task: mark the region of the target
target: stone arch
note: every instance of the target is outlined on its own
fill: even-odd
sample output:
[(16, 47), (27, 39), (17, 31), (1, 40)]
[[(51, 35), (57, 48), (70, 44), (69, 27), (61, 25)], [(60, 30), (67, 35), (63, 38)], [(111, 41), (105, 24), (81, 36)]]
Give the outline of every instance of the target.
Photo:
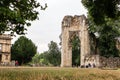
[(87, 20), (85, 16), (83, 15), (79, 16), (75, 15), (74, 17), (70, 16), (66, 16), (63, 18), (62, 25), (62, 31), (61, 38), (62, 42), (61, 43), (62, 47), (62, 51), (60, 52), (62, 52), (61, 57), (61, 67), (71, 67), (72, 65), (72, 46), (71, 46), (69, 41), (71, 40), (74, 35), (78, 35), (79, 36), (81, 49), (80, 54), (81, 52), (80, 57), (82, 58), (80, 58), (81, 60), (80, 61), (81, 65), (85, 65), (85, 56), (89, 54), (90, 54), (90, 47), (89, 42), (88, 27)]

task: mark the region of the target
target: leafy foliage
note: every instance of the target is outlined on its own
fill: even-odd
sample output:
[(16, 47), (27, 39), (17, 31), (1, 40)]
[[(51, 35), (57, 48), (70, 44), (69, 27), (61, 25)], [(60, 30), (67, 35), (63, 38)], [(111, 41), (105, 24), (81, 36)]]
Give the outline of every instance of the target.
[(32, 61), (34, 64), (38, 64), (44, 66), (60, 66), (61, 60), (61, 53), (59, 48), (56, 42), (51, 41), (48, 45), (49, 49), (49, 50), (44, 52), (40, 54), (35, 55), (32, 60)]
[(44, 51), (46, 52), (41, 53), (39, 57), (40, 63), (40, 64), (44, 66), (45, 65), (49, 65), (47, 66), (51, 65), (48, 59), (48, 51)]
[(102, 35), (99, 37), (99, 48), (102, 56), (109, 57), (113, 56), (114, 57), (118, 57), (119, 56), (119, 52), (117, 48), (116, 47), (116, 39), (115, 39), (118, 35), (118, 31), (117, 33), (115, 29), (112, 29), (115, 27), (107, 26), (102, 27), (104, 28), (101, 32)]
[(16, 41), (15, 42), (12, 46), (11, 50), (11, 54), (12, 60), (18, 60), (18, 61), (20, 64), (24, 64), (30, 62), (31, 61), (33, 56), (36, 54), (37, 50), (37, 48), (33, 42), (24, 36), (22, 36)]
[(32, 58), (32, 63), (36, 64), (39, 63), (39, 53), (35, 54)]
[(94, 21), (95, 25), (101, 25), (102, 22), (104, 24), (105, 23), (105, 19), (106, 17), (109, 18), (113, 19), (117, 19), (120, 14), (119, 8), (120, 2), (120, 0), (82, 0), (83, 5), (87, 8), (89, 17), (92, 21), (93, 23)]
[(56, 43), (52, 41), (48, 44), (49, 49), (48, 52), (48, 61), (55, 66), (56, 66), (60, 65), (61, 61), (61, 53), (59, 48), (57, 44), (58, 43)]
[(120, 9), (119, 4), (120, 6), (120, 0), (82, 0), (83, 5), (87, 8), (88, 12), (89, 26), (90, 26), (89, 29), (90, 33), (96, 33), (96, 31), (99, 35), (96, 40), (97, 40), (97, 45), (99, 48), (101, 55), (106, 57), (115, 56), (113, 57), (118, 56), (119, 56), (119, 52), (116, 47), (116, 42), (115, 38), (118, 37), (119, 37), (120, 33), (120, 22), (119, 24), (120, 18)]
[[(40, 5), (40, 3), (39, 3), (35, 0), (1, 0), (0, 3), (0, 17), (1, 15), (0, 22), (0, 33), (4, 33), (6, 31), (10, 31), (12, 35), (13, 34), (15, 33), (20, 34), (25, 34), (24, 30), (25, 31), (26, 29), (27, 31), (26, 26), (30, 26), (31, 25), (30, 21), (32, 21), (38, 19), (38, 14), (39, 14), (37, 10), (36, 12), (36, 8), (41, 7), (41, 9), (45, 9)], [(48, 6), (46, 4), (45, 8)]]
[(47, 58), (48, 56), (48, 52), (46, 52), (48, 51), (44, 52), (40, 54), (36, 54), (32, 59), (32, 63), (36, 65), (45, 66), (49, 65), (50, 64)]

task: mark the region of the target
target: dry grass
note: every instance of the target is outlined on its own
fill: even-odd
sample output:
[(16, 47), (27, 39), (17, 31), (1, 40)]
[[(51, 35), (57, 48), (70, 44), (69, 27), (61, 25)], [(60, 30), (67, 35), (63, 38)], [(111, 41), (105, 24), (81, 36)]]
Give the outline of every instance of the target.
[(93, 69), (89, 69), (73, 68), (38, 68), (22, 67), (17, 67), (15, 68), (0, 68), (0, 80), (120, 80), (120, 70), (109, 70)]

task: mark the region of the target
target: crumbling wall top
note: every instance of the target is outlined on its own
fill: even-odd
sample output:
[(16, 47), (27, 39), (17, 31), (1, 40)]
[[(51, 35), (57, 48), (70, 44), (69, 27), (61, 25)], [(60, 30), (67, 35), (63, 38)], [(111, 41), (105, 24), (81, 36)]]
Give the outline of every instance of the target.
[(72, 26), (81, 25), (83, 22), (84, 20), (86, 24), (87, 20), (85, 15), (78, 15), (72, 16), (68, 15), (64, 17), (62, 23), (62, 27), (68, 27)]

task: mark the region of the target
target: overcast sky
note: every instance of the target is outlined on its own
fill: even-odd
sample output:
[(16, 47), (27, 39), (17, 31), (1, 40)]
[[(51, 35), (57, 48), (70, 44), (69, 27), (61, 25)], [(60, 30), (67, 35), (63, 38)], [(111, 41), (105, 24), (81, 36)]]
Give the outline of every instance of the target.
[[(33, 21), (31, 27), (29, 27), (27, 33), (26, 37), (32, 40), (36, 45), (38, 49), (36, 50), (40, 53), (41, 53), (48, 50), (48, 42), (49, 44), (51, 40), (52, 41), (59, 43), (60, 41), (59, 36), (61, 32), (61, 24), (62, 20), (65, 15), (70, 15), (74, 16), (75, 15), (79, 15), (86, 14), (86, 10), (85, 9), (81, 3), (81, 0), (37, 0), (42, 2), (40, 2), (44, 7), (44, 5), (46, 2), (48, 6), (46, 10), (44, 11), (42, 11), (38, 9), (39, 13), (40, 12), (39, 16), (39, 20)], [(13, 38), (12, 42), (13, 44), (16, 39), (17, 41), (18, 36)]]

